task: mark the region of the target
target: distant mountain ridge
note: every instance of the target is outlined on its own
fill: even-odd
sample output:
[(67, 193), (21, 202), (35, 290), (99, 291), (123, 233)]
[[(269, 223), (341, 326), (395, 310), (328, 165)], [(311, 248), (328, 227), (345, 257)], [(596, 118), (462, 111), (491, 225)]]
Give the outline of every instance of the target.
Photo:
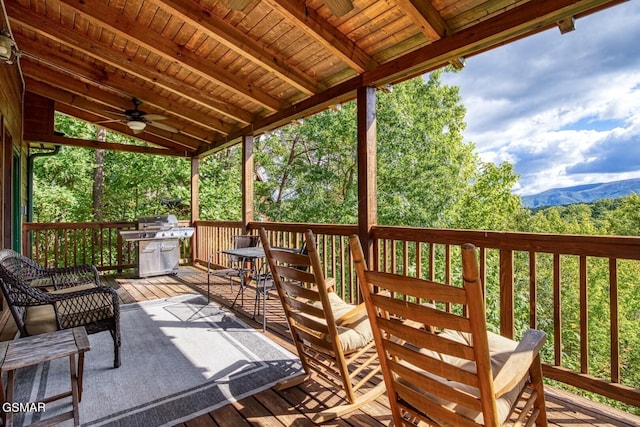
[(635, 193), (640, 195), (640, 178), (603, 183), (589, 184), (563, 188), (555, 188), (533, 195), (523, 196), (522, 199), (524, 207), (533, 208), (548, 206), (556, 206), (573, 204), (578, 203), (591, 203), (604, 198), (613, 199), (626, 196)]

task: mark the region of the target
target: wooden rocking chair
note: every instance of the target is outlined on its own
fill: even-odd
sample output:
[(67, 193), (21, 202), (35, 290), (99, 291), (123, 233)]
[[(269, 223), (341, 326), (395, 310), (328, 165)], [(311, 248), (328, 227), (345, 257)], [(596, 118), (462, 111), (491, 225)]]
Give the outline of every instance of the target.
[(289, 326), (292, 337), (306, 374), (276, 385), (276, 389), (285, 389), (301, 383), (314, 374), (319, 375), (344, 391), (347, 404), (321, 411), (312, 416), (314, 422), (323, 422), (350, 412), (374, 400), (385, 391), (382, 380), (374, 386), (370, 381), (380, 370), (370, 324), (363, 304), (357, 306), (346, 303), (333, 290), (333, 280), (326, 280), (312, 233), (309, 229), (305, 234), (306, 253), (271, 247), (266, 232), (262, 227), (259, 231), (265, 253)]
[(371, 321), (394, 420), (396, 426), (413, 426), (421, 422), (431, 425), (471, 427), (475, 426), (530, 425), (547, 426), (539, 351), (547, 338), (543, 332), (529, 329), (519, 343), (487, 331), (483, 298), (474, 246), (466, 243), (462, 248), (463, 288), (404, 276), (367, 270), (358, 236), (350, 236), (350, 245), (360, 284)]

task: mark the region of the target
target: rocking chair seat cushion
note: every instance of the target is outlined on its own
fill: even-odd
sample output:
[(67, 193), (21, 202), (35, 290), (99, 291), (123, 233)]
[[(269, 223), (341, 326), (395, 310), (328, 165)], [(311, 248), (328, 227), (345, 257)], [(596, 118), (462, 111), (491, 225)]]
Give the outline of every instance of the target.
[[(373, 340), (373, 334), (370, 323), (366, 315), (366, 311), (363, 308), (363, 314), (362, 318), (355, 322), (350, 323), (348, 326), (337, 326), (338, 334), (342, 345), (342, 349), (345, 354), (361, 349)], [(328, 294), (332, 311), (336, 320), (358, 306), (347, 303), (343, 300), (334, 292), (329, 292)], [(321, 318), (313, 317), (316, 321), (326, 324), (326, 320)], [(313, 304), (320, 307), (322, 303), (318, 301)]]
[[(518, 343), (514, 341), (487, 331), (492, 369), (494, 378), (516, 348)], [(526, 377), (513, 389), (496, 400), (496, 405), (500, 423), (504, 423), (511, 412), (511, 409), (516, 402), (526, 379)], [(437, 353), (429, 350), (421, 349), (420, 352), (445, 361), (449, 364), (457, 366), (466, 370), (475, 372), (474, 363), (441, 353)], [(425, 375), (441, 383), (467, 393), (479, 399), (479, 390), (471, 386), (446, 379), (423, 371)], [(445, 330), (438, 335), (460, 343), (470, 344), (470, 335), (457, 331)], [(464, 415), (480, 425), (484, 425), (484, 418), (482, 412), (474, 411), (465, 407), (455, 408), (456, 412)], [(430, 393), (426, 389), (415, 390), (436, 401), (443, 406), (454, 410), (456, 404), (445, 400)], [(445, 426), (449, 425), (448, 421), (437, 419), (438, 424)]]

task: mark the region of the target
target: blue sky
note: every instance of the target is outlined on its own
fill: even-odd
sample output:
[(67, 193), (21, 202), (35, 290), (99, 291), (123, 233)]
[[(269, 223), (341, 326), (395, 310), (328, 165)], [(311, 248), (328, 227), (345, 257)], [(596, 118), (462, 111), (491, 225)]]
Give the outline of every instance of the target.
[(483, 160), (495, 162), (510, 161), (520, 176), (519, 186), (513, 190), (520, 195), (534, 194), (552, 188), (640, 177), (640, 1), (633, 0), (577, 20), (575, 31), (562, 35), (556, 28), (467, 59), (463, 72), (443, 75), (442, 82), (459, 86), (463, 104), (467, 107), (465, 140), (474, 143)]

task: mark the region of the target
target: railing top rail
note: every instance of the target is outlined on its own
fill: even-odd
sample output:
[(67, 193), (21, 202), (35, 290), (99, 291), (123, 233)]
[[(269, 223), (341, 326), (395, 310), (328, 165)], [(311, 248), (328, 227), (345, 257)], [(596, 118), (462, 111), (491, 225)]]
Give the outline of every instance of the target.
[(547, 234), (466, 230), (452, 230), (387, 226), (375, 226), (372, 230), (372, 238), (378, 239), (407, 240), (405, 241), (460, 245), (466, 243), (472, 243), (479, 247), (523, 251), (565, 254), (570, 255), (629, 259), (640, 260), (640, 237), (626, 236), (600, 236)]
[(193, 222), (194, 226), (206, 226), (221, 227), (238, 228), (242, 227), (242, 221), (227, 221), (205, 220), (197, 220)]
[(137, 227), (137, 222), (133, 221), (122, 221), (118, 222), (84, 222), (62, 223), (23, 223), (23, 230), (26, 231), (50, 230), (71, 229), (89, 229), (112, 228), (118, 228)]
[(269, 222), (250, 222), (248, 226), (249, 229), (258, 229), (262, 227), (270, 231), (282, 231), (303, 233), (310, 228), (315, 234), (326, 234), (348, 236), (352, 234), (357, 233), (358, 229), (357, 225), (326, 224), (306, 223), (291, 223)]

